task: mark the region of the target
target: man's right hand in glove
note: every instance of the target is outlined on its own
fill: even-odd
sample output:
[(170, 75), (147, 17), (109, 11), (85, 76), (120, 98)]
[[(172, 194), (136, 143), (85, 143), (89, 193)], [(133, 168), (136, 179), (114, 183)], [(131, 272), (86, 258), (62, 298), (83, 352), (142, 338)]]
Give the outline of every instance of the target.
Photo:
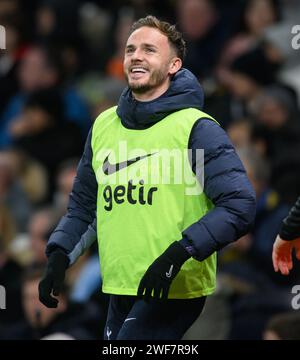
[(51, 295), (57, 296), (59, 295), (63, 285), (66, 271), (68, 267), (69, 263), (69, 258), (62, 250), (56, 249), (49, 255), (46, 271), (44, 276), (39, 284), (39, 299), (46, 307), (51, 308), (56, 308), (58, 304), (58, 300)]

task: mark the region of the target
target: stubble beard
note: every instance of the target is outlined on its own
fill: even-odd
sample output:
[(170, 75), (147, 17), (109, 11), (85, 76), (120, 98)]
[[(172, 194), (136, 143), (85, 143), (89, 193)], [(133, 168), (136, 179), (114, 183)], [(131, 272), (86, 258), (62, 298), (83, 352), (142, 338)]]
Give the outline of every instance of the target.
[(129, 78), (127, 72), (125, 76), (128, 86), (134, 93), (138, 94), (142, 94), (146, 93), (155, 88), (161, 86), (159, 85), (163, 84), (166, 79), (166, 73), (164, 70), (158, 69), (159, 70), (155, 70), (151, 73), (148, 81), (144, 83), (140, 83), (136, 82), (130, 83)]

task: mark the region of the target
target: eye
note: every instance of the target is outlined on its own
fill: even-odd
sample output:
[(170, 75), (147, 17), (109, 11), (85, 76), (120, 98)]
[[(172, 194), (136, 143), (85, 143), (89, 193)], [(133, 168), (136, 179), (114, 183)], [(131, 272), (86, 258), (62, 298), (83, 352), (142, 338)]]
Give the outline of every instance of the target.
[(152, 48), (146, 48), (146, 52), (154, 52), (156, 51)]
[(126, 51), (127, 55), (129, 53), (133, 53), (134, 51), (134, 49), (132, 48), (127, 48)]

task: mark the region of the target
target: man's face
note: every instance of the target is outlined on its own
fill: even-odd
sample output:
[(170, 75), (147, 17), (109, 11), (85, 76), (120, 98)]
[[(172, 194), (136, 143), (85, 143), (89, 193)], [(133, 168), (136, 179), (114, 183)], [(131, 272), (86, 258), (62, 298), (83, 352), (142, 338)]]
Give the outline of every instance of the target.
[(133, 32), (128, 39), (125, 50), (124, 67), (125, 76), (129, 86), (134, 93), (139, 94), (143, 94), (168, 85), (169, 83), (169, 75), (173, 73), (172, 62), (176, 56), (174, 51), (169, 44), (168, 38), (157, 29), (148, 27), (142, 27)]
[(54, 85), (57, 81), (57, 76), (56, 70), (49, 67), (46, 62), (45, 55), (41, 50), (37, 48), (33, 48), (28, 51), (25, 56), (21, 62), (19, 69), (18, 75), (20, 83), (22, 90), (31, 92), (41, 88), (46, 88)]

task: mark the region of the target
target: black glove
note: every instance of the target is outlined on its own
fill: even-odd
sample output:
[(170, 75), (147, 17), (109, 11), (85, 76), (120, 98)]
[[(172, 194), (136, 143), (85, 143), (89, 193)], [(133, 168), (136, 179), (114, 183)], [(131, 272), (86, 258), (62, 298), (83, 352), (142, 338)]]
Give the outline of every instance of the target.
[(58, 296), (62, 288), (64, 281), (66, 269), (68, 268), (69, 263), (69, 259), (67, 255), (61, 250), (56, 249), (50, 254), (45, 274), (40, 283), (39, 284), (39, 299), (43, 304), (49, 308), (57, 308), (58, 300), (51, 295), (52, 292), (54, 296)]
[[(161, 255), (152, 263), (143, 276), (140, 282), (137, 293), (138, 297), (142, 298), (146, 301), (149, 301), (151, 298), (155, 300), (166, 300), (168, 297), (169, 290), (171, 283), (179, 271), (184, 262), (188, 260), (191, 256), (189, 253), (179, 242), (175, 241), (165, 251), (162, 255)], [(152, 291), (154, 291), (154, 295), (152, 295)]]

